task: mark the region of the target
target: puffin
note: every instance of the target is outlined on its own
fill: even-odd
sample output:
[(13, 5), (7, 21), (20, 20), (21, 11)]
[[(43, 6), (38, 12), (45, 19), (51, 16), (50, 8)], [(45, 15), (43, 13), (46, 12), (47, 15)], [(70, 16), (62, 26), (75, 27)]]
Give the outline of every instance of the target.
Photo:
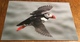
[(57, 18), (49, 11), (54, 7), (51, 5), (46, 5), (39, 7), (39, 8), (31, 13), (30, 14), (31, 16), (18, 24), (16, 25), (19, 26), (16, 31), (20, 31), (22, 29), (26, 27), (27, 28), (26, 26), (33, 26), (35, 29), (35, 31), (42, 35), (44, 35), (48, 37), (52, 37), (52, 36), (48, 31), (43, 23), (47, 21), (48, 21), (49, 18), (53, 19)]

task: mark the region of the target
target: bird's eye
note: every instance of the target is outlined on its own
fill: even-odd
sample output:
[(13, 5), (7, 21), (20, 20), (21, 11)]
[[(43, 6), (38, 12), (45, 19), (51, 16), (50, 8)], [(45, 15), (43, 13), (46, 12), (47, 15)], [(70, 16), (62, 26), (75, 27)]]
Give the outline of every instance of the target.
[(48, 15), (49, 15), (49, 14), (48, 13)]
[(48, 13), (43, 13), (46, 14)]

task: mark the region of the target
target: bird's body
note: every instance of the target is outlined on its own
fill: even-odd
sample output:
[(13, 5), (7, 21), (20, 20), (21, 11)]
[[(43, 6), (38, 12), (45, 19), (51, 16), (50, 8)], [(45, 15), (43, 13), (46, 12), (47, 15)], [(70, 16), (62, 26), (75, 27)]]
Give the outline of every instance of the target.
[[(18, 31), (24, 28), (29, 25), (31, 25), (35, 27), (35, 31), (43, 35), (51, 37), (50, 33), (49, 33), (43, 23), (43, 22), (48, 21), (49, 17), (50, 18), (56, 19), (54, 18), (56, 17), (48, 12), (52, 7), (53, 6), (48, 5), (46, 6), (42, 6), (38, 8), (39, 9), (30, 14), (31, 16), (32, 14), (32, 16), (18, 24), (17, 26), (21, 26), (16, 30)], [(47, 9), (44, 9), (45, 8)]]
[(23, 25), (26, 24), (24, 25), (29, 25), (34, 21), (40, 19), (42, 21), (47, 21), (48, 19), (48, 18), (44, 16), (44, 14), (40, 15), (34, 16), (32, 16), (18, 24), (17, 26)]

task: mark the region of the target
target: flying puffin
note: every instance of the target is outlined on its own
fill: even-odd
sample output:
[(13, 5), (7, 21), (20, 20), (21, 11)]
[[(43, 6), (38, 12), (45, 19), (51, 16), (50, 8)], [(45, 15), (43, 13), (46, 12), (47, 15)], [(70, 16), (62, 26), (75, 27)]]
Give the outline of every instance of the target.
[(51, 10), (53, 6), (49, 5), (45, 5), (40, 7), (35, 11), (34, 11), (31, 13), (29, 14), (32, 15), (32, 16), (23, 21), (16, 26), (20, 26), (17, 28), (17, 32), (18, 31), (24, 28), (29, 25), (33, 25), (31, 26), (35, 27), (35, 31), (43, 35), (50, 37), (52, 37), (48, 31), (47, 30), (43, 23), (49, 19), (50, 18), (56, 19), (55, 18), (55, 16), (48, 11)]

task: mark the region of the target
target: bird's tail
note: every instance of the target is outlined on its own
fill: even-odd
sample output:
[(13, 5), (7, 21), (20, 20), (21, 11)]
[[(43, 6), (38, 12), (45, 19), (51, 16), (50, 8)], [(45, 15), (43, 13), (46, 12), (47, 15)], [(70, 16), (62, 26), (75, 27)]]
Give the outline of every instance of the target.
[(21, 26), (17, 28), (17, 32), (18, 31), (26, 27), (27, 26), (22, 25)]

